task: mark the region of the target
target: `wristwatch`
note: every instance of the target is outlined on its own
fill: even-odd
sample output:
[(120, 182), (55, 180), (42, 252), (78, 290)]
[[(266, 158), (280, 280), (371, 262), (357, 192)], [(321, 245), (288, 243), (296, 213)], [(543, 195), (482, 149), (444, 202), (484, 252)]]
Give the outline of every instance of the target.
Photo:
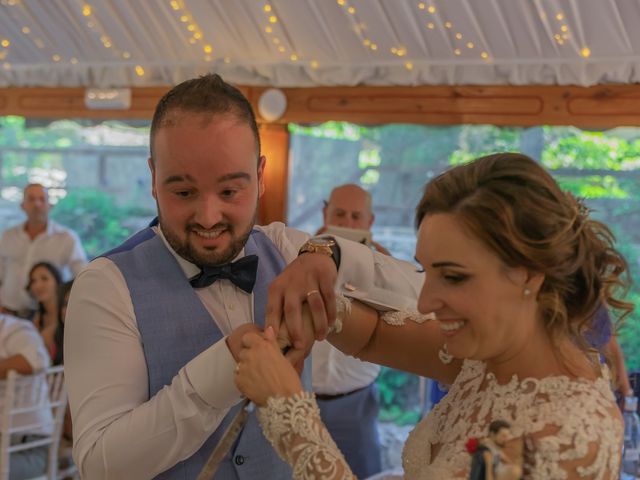
[(336, 265), (336, 268), (339, 268), (340, 262), (340, 249), (335, 239), (328, 237), (313, 237), (303, 244), (298, 253), (298, 255), (306, 253), (319, 253), (325, 255), (330, 256)]

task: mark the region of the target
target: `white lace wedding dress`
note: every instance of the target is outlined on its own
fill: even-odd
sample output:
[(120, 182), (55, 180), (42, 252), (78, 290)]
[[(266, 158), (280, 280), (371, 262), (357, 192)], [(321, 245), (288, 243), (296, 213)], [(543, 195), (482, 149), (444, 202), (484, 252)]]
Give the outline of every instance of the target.
[[(515, 376), (508, 384), (498, 384), (492, 374), (485, 374), (485, 363), (467, 360), (448, 394), (416, 427), (410, 435), (403, 452), (405, 478), (409, 480), (466, 479), (471, 459), (464, 446), (469, 438), (486, 436), (490, 422), (499, 418), (510, 422), (513, 436), (525, 438), (524, 459), (524, 478), (545, 480), (582, 478), (617, 480), (622, 444), (622, 425), (610, 386), (607, 372), (603, 367), (603, 376), (595, 381), (573, 380), (563, 376), (519, 381)], [(281, 457), (292, 465), (295, 479), (306, 480), (317, 479), (338, 480), (355, 478), (320, 420), (319, 411), (312, 394), (305, 392), (289, 398), (270, 398), (266, 407), (259, 409), (258, 415), (265, 434)]]

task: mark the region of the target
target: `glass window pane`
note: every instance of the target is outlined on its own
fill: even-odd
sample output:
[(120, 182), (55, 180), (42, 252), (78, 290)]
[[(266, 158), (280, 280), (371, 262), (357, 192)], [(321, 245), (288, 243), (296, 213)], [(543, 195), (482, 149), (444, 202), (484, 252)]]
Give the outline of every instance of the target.
[(49, 188), (50, 201), (54, 206), (50, 213), (53, 220), (73, 229), (78, 233), (90, 258), (114, 247), (143, 226), (155, 215), (155, 204), (151, 195), (151, 178), (147, 164), (149, 128), (149, 121), (38, 120), (12, 116), (0, 118), (0, 230), (21, 222), (26, 218), (20, 208), (23, 187), (30, 183), (40, 183)]

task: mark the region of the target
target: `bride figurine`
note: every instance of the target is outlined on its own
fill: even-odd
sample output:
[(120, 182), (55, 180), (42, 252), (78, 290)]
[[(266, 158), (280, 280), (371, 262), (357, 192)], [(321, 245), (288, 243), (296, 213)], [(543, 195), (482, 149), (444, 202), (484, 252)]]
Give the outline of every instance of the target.
[[(339, 317), (326, 339), (344, 352), (364, 360), (415, 373), (451, 385), (448, 394), (412, 431), (403, 450), (403, 465), (406, 479), (468, 479), (471, 461), (464, 445), (470, 437), (482, 438), (496, 418), (511, 424), (506, 442), (522, 443), (522, 477), (529, 479), (618, 479), (624, 426), (611, 389), (609, 370), (586, 340), (594, 314), (601, 304), (619, 311), (622, 318), (633, 308), (617, 297), (625, 283), (626, 260), (616, 251), (609, 228), (589, 217), (587, 209), (574, 197), (562, 191), (549, 173), (533, 160), (521, 154), (505, 153), (484, 157), (449, 170), (429, 182), (417, 208), (416, 223), (418, 227), (416, 257), (425, 272), (417, 304), (420, 315), (410, 312), (380, 313), (370, 307), (338, 296)], [(327, 309), (319, 295), (312, 295), (305, 315), (292, 315), (289, 308), (281, 326), (273, 324), (263, 332), (244, 335), (236, 376), (237, 387), (259, 406), (259, 417), (264, 433), (279, 454), (292, 465), (295, 479), (355, 479), (323, 425), (312, 393), (304, 392), (297, 374), (276, 345), (279, 328), (311, 335), (327, 329)], [(271, 302), (285, 306), (305, 298), (304, 292), (319, 288), (294, 261), (270, 289)], [(322, 262), (335, 272), (334, 263)]]

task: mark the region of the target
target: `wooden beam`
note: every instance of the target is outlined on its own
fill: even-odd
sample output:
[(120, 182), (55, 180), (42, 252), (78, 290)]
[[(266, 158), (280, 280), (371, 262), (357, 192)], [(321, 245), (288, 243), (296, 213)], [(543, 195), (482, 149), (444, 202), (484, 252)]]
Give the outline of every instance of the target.
[[(554, 125), (569, 125), (604, 128), (625, 125), (640, 125), (640, 85), (604, 85), (591, 87), (536, 86), (348, 87), (284, 88), (289, 103), (286, 113), (277, 123), (299, 122), (346, 121), (365, 124), (409, 123), (447, 125), (456, 124), (491, 124), (509, 126)], [(132, 88), (132, 104), (130, 110), (89, 110), (84, 105), (84, 88), (14, 88), (0, 89), (0, 115), (21, 115), (36, 118), (132, 118), (151, 119), (157, 101), (170, 87)], [(265, 87), (243, 87), (242, 90), (255, 107)]]

